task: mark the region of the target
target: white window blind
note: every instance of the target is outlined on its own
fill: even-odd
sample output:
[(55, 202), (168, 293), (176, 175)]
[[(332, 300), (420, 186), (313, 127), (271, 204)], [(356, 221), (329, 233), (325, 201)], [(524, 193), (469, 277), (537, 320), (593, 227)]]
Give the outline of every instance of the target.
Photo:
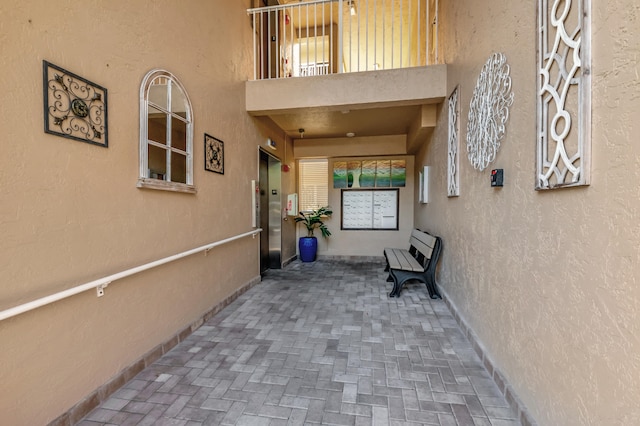
[(309, 211), (328, 205), (328, 159), (315, 159), (313, 160), (299, 160), (299, 209), (302, 211)]

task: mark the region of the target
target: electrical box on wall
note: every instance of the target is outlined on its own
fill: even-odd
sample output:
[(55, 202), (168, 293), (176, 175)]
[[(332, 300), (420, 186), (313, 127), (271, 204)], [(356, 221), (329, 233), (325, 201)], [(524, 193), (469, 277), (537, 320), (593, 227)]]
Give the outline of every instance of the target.
[(258, 227), (259, 213), (259, 186), (258, 181), (252, 179), (251, 184), (251, 193), (252, 215), (252, 227), (256, 228)]
[(430, 166), (424, 166), (422, 170), (419, 173), (419, 202), (424, 204), (429, 202), (429, 174)]
[(287, 215), (290, 216), (297, 216), (298, 214), (298, 196), (297, 192), (292, 194), (287, 195), (287, 203), (286, 207)]
[(503, 169), (493, 169), (491, 172), (491, 186), (494, 187), (502, 187), (503, 185)]

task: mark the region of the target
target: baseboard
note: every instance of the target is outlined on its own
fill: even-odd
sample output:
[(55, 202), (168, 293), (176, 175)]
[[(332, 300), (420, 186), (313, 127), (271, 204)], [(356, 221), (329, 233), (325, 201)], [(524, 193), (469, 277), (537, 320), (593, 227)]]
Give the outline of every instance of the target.
[(293, 255), (293, 256), (285, 260), (282, 264), (282, 268), (286, 267), (288, 265), (294, 261), (297, 260), (298, 256), (297, 255)]
[(445, 303), (449, 308), (451, 312), (462, 331), (468, 339), (498, 388), (511, 407), (518, 415), (519, 419), (523, 426), (536, 426), (537, 424), (532, 417), (523, 403), (517, 395), (513, 388), (508, 382), (503, 374), (496, 366), (489, 356), (483, 345), (477, 337), (475, 333), (466, 323), (459, 313), (457, 308), (444, 290), (440, 286), (439, 289)]
[(358, 261), (362, 261), (381, 262), (383, 267), (385, 263), (385, 256), (371, 256), (349, 255), (325, 255), (318, 253), (317, 256), (317, 260), (335, 260)]
[(114, 393), (135, 376), (193, 333), (197, 329), (248, 290), (261, 282), (261, 277), (257, 276), (252, 279), (188, 326), (148, 352), (136, 361), (122, 370), (110, 380), (98, 388), (63, 414), (48, 424), (48, 426), (71, 426), (77, 423), (95, 408), (105, 401)]

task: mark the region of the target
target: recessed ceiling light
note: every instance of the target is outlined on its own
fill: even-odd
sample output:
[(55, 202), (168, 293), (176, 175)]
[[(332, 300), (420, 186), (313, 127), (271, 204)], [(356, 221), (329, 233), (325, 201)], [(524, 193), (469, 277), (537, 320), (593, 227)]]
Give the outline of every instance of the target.
[(346, 136), (350, 138), (355, 136), (355, 133), (353, 132), (349, 132), (345, 134), (347, 135)]

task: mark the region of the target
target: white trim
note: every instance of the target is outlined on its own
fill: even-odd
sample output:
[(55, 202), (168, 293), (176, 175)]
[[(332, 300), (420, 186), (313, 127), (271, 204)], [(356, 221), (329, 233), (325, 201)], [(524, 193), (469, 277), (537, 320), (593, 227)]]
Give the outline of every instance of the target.
[[(140, 108), (139, 172), (138, 187), (173, 191), (195, 193), (195, 189), (193, 185), (193, 135), (194, 123), (192, 103), (185, 88), (175, 75), (163, 69), (153, 69), (146, 74), (142, 81), (139, 94)], [(165, 77), (174, 85), (181, 90), (186, 102), (186, 117), (180, 117), (163, 107), (152, 103), (154, 108), (167, 113), (172, 117), (180, 120), (186, 123), (186, 151), (180, 150), (169, 146), (160, 145), (148, 140), (148, 110), (149, 106), (148, 93), (152, 82), (159, 77)], [(148, 157), (147, 153), (148, 145), (157, 146), (167, 150), (167, 173), (169, 180), (171, 175), (170, 163), (172, 151), (186, 156), (186, 183), (166, 181), (151, 178), (148, 174)], [(170, 140), (171, 134), (168, 128), (167, 136)], [(171, 99), (169, 98), (168, 108), (171, 109)], [(169, 127), (172, 120), (168, 120)], [(185, 188), (192, 188), (192, 190), (185, 190)], [(176, 187), (171, 189), (168, 187)]]
[(147, 178), (139, 178), (136, 187), (141, 188), (170, 191), (175, 192), (190, 193), (194, 194), (197, 193), (195, 186), (177, 182), (169, 182), (157, 179)]
[(459, 180), (459, 146), (460, 124), (460, 119), (459, 86), (456, 87), (448, 98), (448, 197), (455, 197), (460, 195)]

